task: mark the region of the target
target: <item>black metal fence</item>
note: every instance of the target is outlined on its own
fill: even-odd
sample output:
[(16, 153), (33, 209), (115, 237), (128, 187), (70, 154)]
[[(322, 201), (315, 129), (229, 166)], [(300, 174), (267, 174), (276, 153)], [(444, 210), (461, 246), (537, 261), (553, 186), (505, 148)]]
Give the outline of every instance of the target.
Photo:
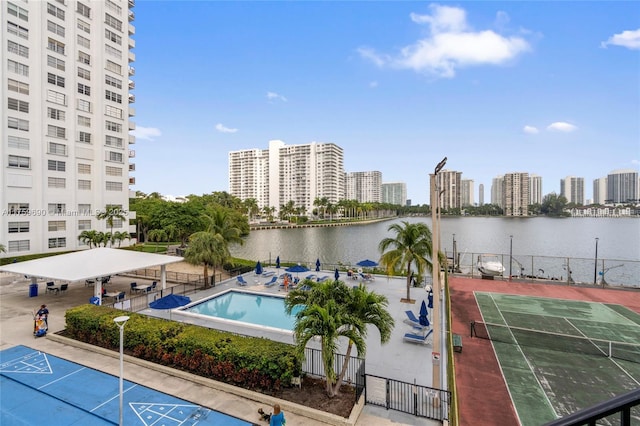
[[(364, 390), (365, 386), (365, 359), (357, 357), (350, 357), (348, 362), (346, 371), (344, 377), (344, 384), (355, 387), (356, 402)], [(302, 365), (302, 371), (306, 374), (317, 377), (326, 378), (325, 370), (321, 350), (310, 348), (305, 348), (304, 359)], [(342, 354), (335, 354), (333, 364), (334, 371), (338, 374), (342, 369), (344, 365), (346, 356)]]

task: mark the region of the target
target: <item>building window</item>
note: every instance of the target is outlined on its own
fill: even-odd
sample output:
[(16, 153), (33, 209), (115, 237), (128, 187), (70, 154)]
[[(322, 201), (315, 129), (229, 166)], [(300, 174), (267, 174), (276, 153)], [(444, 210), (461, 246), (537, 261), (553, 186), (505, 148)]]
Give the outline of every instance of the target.
[(78, 223), (78, 230), (91, 230), (92, 226), (91, 225), (91, 220), (79, 220)]
[(65, 78), (61, 76), (56, 75), (52, 73), (47, 73), (47, 79), (48, 83), (61, 87), (65, 88)]
[(79, 163), (78, 166), (78, 174), (91, 174), (91, 165), (89, 164)]
[(16, 252), (29, 251), (30, 249), (30, 241), (28, 240), (19, 240), (17, 241), (9, 241), (8, 244), (8, 250), (11, 254), (11, 252)]
[(52, 177), (48, 177), (48, 188), (65, 188), (66, 186), (66, 179), (64, 178)]
[(57, 92), (52, 90), (48, 90), (47, 93), (47, 100), (54, 103), (67, 106), (66, 105), (66, 95), (63, 93)]
[(123, 117), (123, 113), (122, 109), (117, 108), (109, 105), (105, 105), (105, 113), (107, 116), (122, 119)]
[(78, 180), (78, 190), (91, 190), (91, 180)]
[(59, 70), (64, 71), (65, 69), (65, 61), (54, 57), (50, 55), (47, 55), (47, 65)]
[(105, 122), (106, 126), (106, 130), (111, 131), (118, 132), (122, 132), (122, 124), (106, 120)]
[(78, 19), (77, 22), (77, 28), (87, 33), (88, 34), (90, 34), (90, 24)]
[(8, 117), (8, 127), (12, 129), (16, 129), (22, 131), (28, 131), (29, 129), (29, 122), (28, 120), (20, 119), (12, 117)]
[(25, 101), (17, 99), (11, 98), (7, 98), (8, 104), (8, 109), (13, 110), (20, 112), (28, 113), (29, 111), (29, 103)]
[(88, 80), (90, 80), (90, 71), (82, 68), (78, 67), (77, 73), (78, 77)]
[(91, 204), (78, 204), (78, 214), (84, 216), (93, 216), (93, 213), (91, 209)]
[(66, 171), (66, 163), (63, 161), (52, 160), (48, 160), (48, 170), (51, 171), (59, 171), (63, 172)]
[(82, 143), (91, 143), (91, 139), (92, 137), (90, 133), (80, 131), (79, 133), (79, 137), (78, 141)]
[(119, 152), (107, 151), (107, 161), (121, 163), (123, 163), (123, 154)]
[(29, 56), (29, 48), (20, 44), (17, 43), (10, 40), (8, 40), (8, 52), (16, 54), (23, 57), (28, 58)]
[(48, 125), (47, 128), (47, 136), (52, 137), (64, 139), (66, 139), (66, 129), (62, 127), (52, 125)]
[(7, 10), (8, 14), (17, 17), (22, 20), (27, 21), (28, 21), (28, 11), (12, 3), (7, 3)]
[(59, 231), (65, 231), (66, 229), (66, 221), (48, 221), (48, 231), (52, 232)]
[(76, 11), (83, 16), (89, 18), (91, 17), (91, 11), (90, 7), (87, 6), (79, 2), (78, 1)]
[(80, 35), (77, 35), (77, 41), (78, 45), (85, 48), (90, 49), (90, 40)]
[(65, 111), (49, 107), (47, 107), (47, 116), (52, 119), (57, 120), (65, 121), (66, 115)]
[(106, 69), (119, 75), (122, 75), (122, 69), (121, 65), (118, 64), (109, 60), (107, 60), (106, 65)]
[(114, 32), (110, 30), (105, 28), (105, 38), (119, 45), (123, 44), (122, 43), (122, 37)]
[(8, 79), (8, 90), (27, 95), (29, 94), (29, 84), (21, 82), (16, 80), (10, 79)]
[(65, 54), (65, 44), (54, 39), (50, 38), (48, 38), (48, 43), (47, 48), (52, 51), (63, 55)]
[(9, 59), (8, 62), (8, 71), (27, 77), (29, 76), (29, 66)]
[(112, 147), (123, 148), (123, 139), (119, 137), (112, 136), (106, 135), (105, 138), (105, 145)]
[(117, 103), (122, 103), (122, 95), (118, 93), (110, 91), (111, 90), (105, 90), (105, 99), (113, 101)]
[(65, 20), (65, 11), (55, 6), (48, 2), (47, 7), (47, 12), (52, 15), (62, 20)]
[(122, 191), (123, 186), (121, 182), (106, 181), (106, 190), (109, 191)]
[(49, 203), (48, 206), (48, 213), (52, 215), (59, 214), (65, 214), (66, 212), (66, 205), (63, 203)]
[(114, 229), (118, 229), (123, 227), (123, 223), (122, 219), (118, 218), (113, 218), (113, 227)]
[(106, 175), (109, 176), (122, 176), (122, 168), (114, 167), (110, 166), (106, 166)]
[(51, 21), (47, 21), (47, 30), (51, 32), (62, 37), (65, 37), (65, 28), (62, 26), (55, 23)]
[(29, 40), (28, 39), (28, 29), (24, 27), (18, 25), (14, 23), (7, 21), (8, 27), (8, 32), (21, 38)]
[(108, 9), (115, 12), (116, 14), (120, 16), (122, 13), (122, 8), (118, 5), (113, 2), (114, 1), (108, 0), (106, 2), (107, 9)]
[(66, 145), (58, 143), (50, 142), (49, 143), (49, 154), (66, 156)]
[(11, 233), (20, 233), (29, 232), (29, 222), (27, 221), (24, 221), (20, 222), (8, 222), (8, 232)]
[(30, 142), (29, 139), (10, 135), (8, 137), (8, 145), (10, 148), (14, 148), (19, 149), (28, 150), (30, 146)]
[(108, 14), (105, 14), (105, 24), (119, 31), (122, 31), (122, 22)]
[(122, 51), (113, 47), (109, 45), (105, 45), (105, 52), (110, 55), (117, 58), (121, 58), (122, 56)]
[(92, 64), (91, 63), (91, 59), (89, 54), (82, 52), (78, 52), (78, 62), (88, 65)]
[(90, 101), (85, 100), (81, 99), (78, 99), (77, 102), (77, 109), (81, 111), (87, 112), (91, 112), (91, 105)]
[(8, 203), (8, 209), (9, 215), (24, 215), (28, 213), (29, 209), (29, 203)]
[(88, 127), (92, 126), (91, 125), (91, 119), (90, 117), (78, 116), (77, 118), (77, 122), (79, 126)]
[(61, 248), (66, 247), (66, 238), (64, 237), (60, 237), (58, 238), (49, 238), (48, 241), (48, 247), (51, 248)]
[(90, 86), (80, 83), (78, 83), (78, 93), (88, 95), (92, 94), (91, 93)]
[(30, 157), (19, 156), (13, 155), (9, 155), (8, 158), (8, 167), (11, 168), (30, 169)]
[(115, 88), (121, 89), (122, 87), (122, 82), (121, 80), (111, 76), (107, 75), (105, 77), (105, 83), (110, 86), (117, 87)]

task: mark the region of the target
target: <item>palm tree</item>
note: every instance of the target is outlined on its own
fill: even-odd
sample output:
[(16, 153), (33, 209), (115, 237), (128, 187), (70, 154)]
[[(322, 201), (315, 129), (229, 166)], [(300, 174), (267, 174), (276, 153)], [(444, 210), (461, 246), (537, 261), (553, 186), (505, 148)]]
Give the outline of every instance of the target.
[(85, 230), (81, 232), (82, 233), (78, 236), (78, 240), (85, 244), (89, 245), (89, 249), (91, 249), (94, 244), (97, 246), (97, 235), (98, 235), (97, 231), (93, 230)]
[[(97, 214), (97, 220), (105, 220), (107, 224), (110, 228), (110, 233), (113, 237), (113, 232), (114, 220), (117, 219), (124, 221), (126, 218), (121, 207), (116, 205), (107, 205), (104, 211)], [(111, 241), (112, 246), (113, 241)]]
[(163, 229), (155, 229), (150, 231), (149, 231), (148, 235), (149, 241), (155, 241), (156, 245), (155, 252), (158, 252), (159, 242), (167, 240), (167, 234), (165, 230)]
[[(356, 349), (359, 356), (365, 356), (366, 350), (367, 324), (373, 324), (380, 332), (381, 342), (385, 343), (389, 340), (394, 323), (393, 319), (386, 310), (388, 303), (386, 297), (370, 292), (362, 285), (352, 289), (340, 281), (328, 281), (320, 284), (307, 279), (306, 283), (311, 290), (292, 290), (285, 300), (285, 309), (290, 315), (296, 305), (304, 307), (296, 316), (296, 323), (294, 331), (297, 351), (302, 355), (309, 340), (317, 335), (321, 338), (322, 358), (327, 379), (326, 384), (327, 396), (332, 397), (338, 393), (346, 373), (353, 345)], [(347, 353), (340, 373), (336, 375), (333, 362), (338, 344), (338, 340), (345, 336), (348, 340)]]
[(245, 242), (241, 237), (241, 233), (239, 229), (233, 225), (231, 218), (227, 211), (220, 209), (215, 209), (209, 214), (205, 214), (203, 215), (207, 223), (207, 232), (220, 235), (227, 244), (232, 243), (237, 243), (241, 245)]
[(113, 240), (118, 243), (118, 248), (120, 248), (121, 244), (122, 241), (131, 239), (131, 236), (129, 232), (123, 231), (116, 231), (113, 236)]
[(0, 252), (2, 253), (6, 253), (6, 248), (4, 244), (0, 244)]
[(212, 266), (214, 274), (215, 275), (216, 266), (224, 264), (231, 256), (226, 242), (221, 234), (216, 234), (205, 231), (200, 231), (191, 235), (189, 239), (189, 246), (185, 252), (184, 257), (188, 263), (196, 265), (204, 264), (204, 288), (208, 288), (208, 266)]
[(427, 259), (430, 255), (432, 251), (432, 241), (431, 230), (423, 223), (410, 223), (406, 221), (399, 223), (395, 223), (389, 226), (387, 230), (395, 233), (395, 238), (388, 237), (383, 239), (379, 244), (379, 249), (382, 254), (380, 261), (385, 268), (390, 276), (397, 271), (404, 271), (406, 273), (407, 287), (407, 293), (406, 297), (403, 301), (410, 302), (411, 273), (414, 266), (419, 276), (423, 275), (427, 271), (432, 271), (433, 267), (431, 261)]

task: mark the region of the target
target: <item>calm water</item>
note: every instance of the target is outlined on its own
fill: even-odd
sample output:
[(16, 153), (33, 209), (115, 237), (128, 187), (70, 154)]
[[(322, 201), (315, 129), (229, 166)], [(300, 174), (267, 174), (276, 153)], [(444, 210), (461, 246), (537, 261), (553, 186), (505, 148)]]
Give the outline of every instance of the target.
[[(187, 311), (203, 315), (249, 323), (264, 326), (288, 330), (292, 330), (294, 326), (294, 316), (290, 316), (286, 314), (284, 306), (284, 299), (280, 297), (258, 295), (240, 292), (231, 291), (211, 298), (206, 301), (190, 307)], [(294, 315), (296, 311), (294, 308)]]
[[(512, 254), (520, 257), (526, 266), (525, 256), (546, 256), (568, 258), (595, 259), (596, 237), (598, 241), (598, 259), (633, 261), (637, 267), (640, 263), (640, 218), (562, 218), (444, 217), (441, 226), (441, 249), (452, 253), (454, 233), (458, 252), (463, 258), (462, 262), (470, 262), (473, 253), (510, 254), (510, 235), (514, 236)], [(404, 220), (411, 222), (424, 222), (431, 228), (430, 217), (396, 219), (367, 225), (321, 228), (277, 229), (254, 231), (247, 237), (244, 245), (230, 248), (234, 257), (275, 262), (277, 255), (283, 261), (313, 265), (318, 257), (325, 264), (354, 264), (363, 259), (379, 260), (378, 244), (383, 238), (393, 236), (386, 231), (390, 224)], [(583, 281), (589, 280), (588, 265), (584, 265)], [(625, 267), (610, 272), (612, 277), (628, 267), (629, 261)], [(638, 280), (636, 272), (627, 270), (623, 274), (633, 276)], [(562, 265), (558, 265), (556, 275), (562, 270)], [(534, 264), (533, 271), (539, 267)]]

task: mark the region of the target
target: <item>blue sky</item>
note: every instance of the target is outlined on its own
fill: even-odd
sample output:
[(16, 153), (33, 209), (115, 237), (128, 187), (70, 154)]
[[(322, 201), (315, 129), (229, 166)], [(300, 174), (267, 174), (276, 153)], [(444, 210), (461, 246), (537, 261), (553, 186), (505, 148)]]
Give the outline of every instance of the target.
[(135, 8), (135, 110), (136, 190), (178, 196), (228, 190), (228, 151), (268, 147), (270, 139), (279, 139), (290, 145), (329, 141), (343, 147), (346, 172), (381, 170), (384, 182), (405, 181), (412, 204), (429, 203), (428, 175), (443, 157), (448, 157), (446, 169), (460, 171), (464, 179), (474, 179), (477, 203), (479, 183), (485, 186), (485, 203), (490, 201), (491, 179), (509, 172), (529, 172), (543, 177), (543, 193), (560, 192), (560, 179), (571, 175), (585, 178), (585, 198), (592, 198), (592, 181), (618, 169), (638, 169), (640, 158), (640, 2), (530, 2), (296, 1), (137, 1)]

